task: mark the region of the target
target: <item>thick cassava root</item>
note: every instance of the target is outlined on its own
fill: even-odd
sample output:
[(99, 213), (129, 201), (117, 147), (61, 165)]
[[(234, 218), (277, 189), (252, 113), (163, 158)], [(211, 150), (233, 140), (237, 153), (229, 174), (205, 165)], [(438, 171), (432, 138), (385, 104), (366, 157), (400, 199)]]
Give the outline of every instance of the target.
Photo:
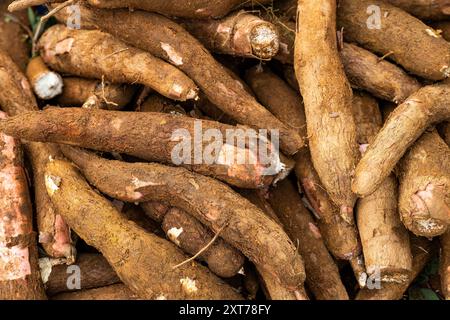
[(193, 35), (202, 42), (205, 47), (215, 52), (246, 57), (253, 57), (263, 59), (270, 59), (278, 53), (279, 45), (278, 33), (274, 25), (269, 22), (263, 20), (257, 16), (249, 14), (244, 11), (240, 11), (220, 20), (198, 20), (184, 21), (183, 26)]
[(441, 138), (437, 132), (435, 130), (424, 134), (408, 151), (399, 164), (398, 169), (398, 173), (400, 182), (399, 199), (399, 211), (403, 222), (408, 229), (417, 235), (428, 237), (432, 237), (443, 234), (447, 230), (450, 223), (450, 150), (448, 146)]
[(127, 45), (108, 34), (98, 31), (72, 30), (62, 25), (56, 25), (47, 30), (39, 40), (39, 46), (43, 60), (55, 70), (78, 76), (101, 79), (103, 75), (109, 81), (120, 83), (140, 83), (149, 87), (170, 98), (183, 101), (196, 98), (198, 89), (191, 79), (176, 68), (145, 52)]
[[(142, 159), (153, 161), (157, 161), (184, 166), (199, 173), (212, 176), (236, 186), (246, 188), (259, 188), (269, 185), (284, 168), (279, 156), (276, 152), (270, 154), (266, 157), (259, 158), (259, 152), (249, 148), (227, 144), (227, 131), (235, 134), (245, 142), (245, 130), (237, 131), (238, 127), (231, 126), (212, 121), (199, 120), (184, 116), (155, 113), (138, 113), (76, 108), (49, 108), (43, 111), (25, 114), (8, 119), (1, 123), (0, 127), (7, 133), (14, 133), (21, 138), (34, 141), (59, 143), (79, 146), (100, 151), (124, 153)], [(220, 136), (216, 141), (222, 144), (213, 147), (201, 135), (209, 129), (214, 129)], [(262, 140), (262, 148), (271, 147)], [(27, 128), (22, 128), (23, 120), (28, 123)], [(200, 134), (200, 143), (197, 139)], [(197, 152), (201, 148), (202, 152)]]
[[(191, 77), (212, 103), (230, 116), (239, 123), (261, 129), (278, 130), (281, 149), (288, 155), (295, 154), (304, 144), (302, 139), (292, 130), (284, 125), (254, 99), (243, 87), (240, 81), (236, 80), (222, 65), (218, 63), (204, 47), (180, 25), (158, 14), (140, 11), (130, 12), (126, 10), (96, 10), (82, 6), (81, 10), (83, 18), (93, 23), (103, 30), (112, 34), (133, 46), (149, 52), (154, 55), (171, 63)], [(143, 36), (141, 30), (152, 30)]]
[(126, 8), (139, 9), (162, 14), (170, 16), (174, 16), (200, 19), (205, 18), (218, 18), (224, 16), (231, 11), (241, 5), (262, 4), (270, 3), (273, 0), (260, 0), (256, 1), (240, 0), (197, 0), (188, 2), (188, 3), (176, 0), (163, 1), (157, 0), (152, 1), (142, 0), (128, 0), (124, 1), (120, 0), (88, 0), (88, 3), (93, 6), (100, 8), (114, 9), (115, 8)]
[[(408, 281), (412, 265), (410, 244), (408, 232), (401, 223), (398, 211), (398, 183), (392, 174), (382, 183), (374, 193), (358, 201), (356, 209), (358, 230), (360, 235), (365, 262), (366, 272), (370, 278), (379, 273), (381, 281), (402, 283)], [(357, 139), (362, 154), (382, 127), (382, 116), (377, 101), (369, 95), (354, 95), (353, 111), (358, 130)]]
[[(43, 246), (44, 250), (52, 257), (59, 258), (66, 257), (69, 262), (74, 260), (75, 250), (73, 246), (69, 230), (60, 215), (57, 214), (45, 191), (44, 176), (45, 166), (49, 159), (59, 156), (59, 150), (50, 144), (35, 143), (27, 142), (24, 145), (33, 168), (34, 187), (37, 222), (39, 234), (39, 241)], [(0, 52), (0, 82), (6, 90), (0, 90), (0, 105), (2, 109), (12, 116), (38, 110), (37, 104), (32, 92), (30, 84), (25, 76), (14, 63), (11, 58), (2, 52)]]
[(450, 15), (450, 1), (446, 0), (386, 0), (391, 4), (398, 7), (423, 20), (443, 20), (447, 19)]
[(384, 125), (380, 132), (368, 148), (356, 169), (355, 177), (353, 183), (353, 191), (359, 195), (366, 196), (372, 193), (392, 171), (398, 162), (408, 149), (422, 134), (430, 125), (437, 123), (450, 118), (450, 106), (448, 102), (450, 94), (450, 86), (447, 84), (439, 84), (424, 87), (409, 97), (406, 101), (393, 111)]
[[(294, 246), (280, 227), (257, 208), (225, 185), (213, 179), (192, 173), (182, 168), (167, 167), (156, 163), (152, 164), (137, 163), (133, 164), (102, 159), (85, 151), (73, 148), (63, 147), (65, 153), (82, 171), (89, 182), (104, 193), (121, 201), (132, 202), (158, 201), (167, 203), (172, 206), (180, 208), (186, 211), (216, 233), (221, 230), (220, 237), (239, 250), (262, 269), (273, 274), (281, 283), (289, 287), (296, 287), (303, 284), (304, 276), (303, 263)], [(258, 246), (253, 245), (258, 242)]]
[[(351, 108), (352, 102), (352, 92), (339, 57), (335, 35), (336, 1), (332, 0), (324, 0), (319, 3), (307, 1), (299, 1), (294, 64), (299, 85), (304, 100), (310, 148), (314, 165), (321, 180), (328, 193), (343, 215), (347, 215), (347, 220), (352, 221), (354, 205), (356, 201), (356, 196), (351, 189), (351, 182), (356, 165), (359, 158), (356, 141), (356, 130)], [(317, 64), (317, 56), (324, 60)]]
[[(21, 146), (11, 137), (0, 133), (0, 153), (2, 161), (0, 167), (0, 192), (1, 196), (0, 203), (0, 300), (24, 300), (29, 299), (33, 300), (46, 298), (39, 272), (36, 235), (33, 231), (31, 199), (29, 195), (26, 175), (22, 163)], [(7, 114), (0, 112), (0, 118), (5, 118)]]
[(131, 101), (135, 93), (135, 87), (128, 85), (123, 85), (111, 83), (107, 83), (98, 80), (72, 77), (65, 77), (63, 80), (64, 88), (62, 94), (57, 97), (56, 102), (62, 106), (73, 107), (96, 108), (112, 110), (120, 110), (127, 106)]
[(311, 215), (304, 206), (296, 188), (290, 180), (284, 180), (272, 191), (269, 200), (283, 226), (294, 243), (297, 243), (299, 251), (305, 263), (306, 279), (306, 285), (313, 293), (317, 300), (348, 300), (348, 295), (339, 275), (338, 269), (333, 259), (326, 248), (319, 230), (315, 224)]
[(339, 5), (338, 12), (338, 28), (344, 28), (344, 37), (347, 41), (356, 42), (362, 46), (382, 56), (386, 55), (390, 59), (401, 65), (407, 70), (426, 79), (435, 80), (441, 80), (450, 76), (450, 44), (440, 37), (433, 28), (426, 25), (419, 20), (400, 9), (380, 0), (342, 0)]
[[(188, 254), (195, 255), (208, 245), (214, 239), (214, 235), (203, 225), (183, 210), (176, 208), (171, 208), (165, 215), (162, 223), (162, 227), (168, 238)], [(206, 262), (210, 270), (221, 277), (227, 278), (236, 275), (243, 266), (244, 258), (242, 254), (238, 251), (219, 238), (212, 243), (199, 257), (199, 259)]]
[(117, 273), (120, 279), (134, 292), (143, 299), (155, 299), (162, 296), (168, 299), (240, 299), (239, 295), (212, 274), (204, 267), (197, 264), (191, 264), (175, 269), (170, 268), (184, 260), (185, 256), (169, 242), (146, 232), (120, 215), (118, 211), (105, 199), (93, 190), (70, 163), (57, 160), (48, 163), (45, 176), (47, 191), (52, 201), (71, 227), (88, 243), (97, 248), (105, 257)]
[[(115, 272), (108, 263), (104, 257), (99, 254), (93, 254), (83, 253), (78, 256), (77, 260), (73, 266), (61, 265), (52, 266), (52, 261), (48, 258), (40, 258), (41, 272), (43, 276), (46, 293), (50, 296), (65, 292), (90, 289), (95, 288), (112, 285), (120, 282), (120, 280)], [(79, 288), (75, 287), (78, 283), (72, 280), (75, 274), (78, 270), (80, 271)]]

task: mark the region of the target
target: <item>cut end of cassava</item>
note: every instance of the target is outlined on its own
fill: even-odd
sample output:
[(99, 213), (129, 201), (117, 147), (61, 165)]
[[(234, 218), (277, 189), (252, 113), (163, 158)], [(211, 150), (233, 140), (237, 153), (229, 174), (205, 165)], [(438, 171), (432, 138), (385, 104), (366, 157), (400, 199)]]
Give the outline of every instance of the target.
[(253, 28), (251, 35), (251, 42), (253, 53), (256, 56), (262, 59), (270, 59), (277, 55), (280, 46), (279, 41), (279, 37), (276, 29), (272, 25), (264, 23), (257, 26)]
[(39, 78), (35, 80), (33, 84), (33, 88), (37, 96), (41, 99), (45, 100), (49, 100), (59, 95), (63, 92), (63, 81), (61, 76), (54, 72), (50, 71), (41, 75)]

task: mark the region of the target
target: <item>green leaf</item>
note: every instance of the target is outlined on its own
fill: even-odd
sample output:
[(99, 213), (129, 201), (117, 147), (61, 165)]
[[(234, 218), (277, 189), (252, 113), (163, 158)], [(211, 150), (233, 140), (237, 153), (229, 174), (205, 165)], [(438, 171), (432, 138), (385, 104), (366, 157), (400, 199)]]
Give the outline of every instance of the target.
[(438, 296), (433, 290), (427, 288), (423, 288), (419, 290), (424, 298), (423, 300), (440, 300)]

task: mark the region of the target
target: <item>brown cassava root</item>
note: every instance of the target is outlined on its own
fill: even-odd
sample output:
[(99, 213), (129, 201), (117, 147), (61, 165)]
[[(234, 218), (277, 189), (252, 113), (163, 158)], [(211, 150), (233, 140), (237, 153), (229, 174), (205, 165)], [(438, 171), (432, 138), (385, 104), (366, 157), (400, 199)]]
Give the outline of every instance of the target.
[(286, 179), (279, 184), (270, 194), (269, 201), (286, 231), (294, 243), (297, 243), (299, 251), (305, 263), (306, 281), (307, 286), (318, 300), (348, 300), (348, 295), (339, 275), (338, 269), (332, 257), (326, 248), (319, 230), (315, 224), (311, 215), (304, 206), (296, 188), (291, 181)]
[(3, 0), (0, 3), (0, 49), (8, 54), (19, 67), (24, 72), (29, 59), (29, 49), (25, 40), (31, 36), (29, 28), (28, 18), (26, 12), (18, 12), (12, 15), (13, 14), (8, 13), (7, 8), (9, 1)]
[(101, 79), (103, 75), (109, 81), (120, 83), (140, 83), (147, 86), (172, 99), (183, 101), (196, 98), (198, 89), (191, 79), (179, 70), (146, 52), (126, 45), (108, 34), (94, 30), (72, 30), (62, 25), (55, 25), (46, 31), (40, 39), (38, 45), (44, 62), (57, 71), (69, 73), (77, 76)]
[[(84, 253), (78, 255), (77, 260), (73, 266), (61, 265), (52, 266), (49, 258), (42, 258), (40, 262), (41, 268), (41, 273), (44, 274), (47, 281), (44, 284), (46, 289), (46, 293), (50, 296), (65, 292), (79, 290), (83, 290), (107, 286), (115, 284), (120, 282), (120, 280), (115, 272), (111, 267), (103, 256), (99, 254), (94, 254)], [(70, 280), (72, 279), (76, 269), (74, 267), (79, 268), (80, 272), (80, 289), (76, 289), (76, 286), (70, 287), (67, 284), (77, 284)]]
[(78, 301), (83, 300), (91, 301), (102, 300), (139, 300), (139, 297), (129, 289), (126, 285), (122, 284), (115, 284), (113, 285), (90, 289), (74, 292), (61, 293), (52, 297), (51, 296), (51, 300), (74, 300)]
[[(356, 228), (348, 223), (339, 214), (339, 210), (332, 202), (322, 185), (312, 162), (309, 149), (303, 149), (295, 155), (296, 164), (295, 169), (299, 183), (302, 187), (307, 198), (315, 214), (318, 219), (317, 223), (328, 248), (336, 258), (341, 259), (350, 260), (359, 256), (360, 250)], [(265, 67), (256, 67), (247, 71), (246, 76), (247, 81), (261, 103), (267, 107), (273, 114), (287, 125), (297, 130), (302, 137), (306, 137), (306, 121), (304, 111), (304, 107), (301, 101), (301, 97), (283, 81)]]
[[(162, 224), (162, 228), (170, 240), (178, 246), (185, 252), (192, 255), (197, 254), (211, 242), (214, 236), (207, 228), (183, 210), (176, 208), (171, 208), (165, 215)], [(242, 267), (244, 262), (244, 256), (235, 249), (219, 238), (212, 243), (203, 253), (199, 255), (199, 259), (207, 263), (210, 270), (219, 276), (227, 278), (236, 275)]]
[[(51, 158), (56, 158), (59, 154), (59, 150), (50, 144), (26, 142), (24, 145), (33, 168), (34, 187), (37, 222), (39, 234), (39, 240), (47, 254), (52, 257), (59, 258), (66, 257), (69, 262), (73, 260), (75, 255), (75, 250), (71, 243), (70, 231), (59, 214), (57, 214), (45, 191), (44, 176), (43, 176), (46, 163)], [(5, 89), (0, 91), (0, 105), (2, 109), (12, 116), (38, 110), (38, 106), (31, 90), (31, 86), (25, 76), (14, 63), (9, 56), (0, 51), (0, 82)]]
[[(419, 20), (400, 9), (380, 0), (341, 0), (338, 10), (338, 28), (344, 28), (344, 36), (347, 41), (359, 43), (363, 47), (383, 56), (389, 54), (387, 58), (396, 62), (412, 73), (431, 80), (441, 80), (447, 78), (450, 74), (450, 45), (438, 35), (434, 29), (426, 25)], [(368, 9), (373, 15), (368, 14)]]
[[(411, 252), (408, 233), (402, 224), (398, 212), (398, 183), (392, 174), (381, 184), (375, 192), (365, 198), (359, 199), (356, 207), (357, 223), (362, 245), (367, 275), (372, 278), (376, 273), (380, 275), (380, 280), (384, 282), (404, 282), (408, 281), (412, 265)], [(354, 98), (353, 111), (358, 130), (357, 137), (361, 152), (364, 153), (365, 148), (370, 144), (382, 126), (382, 116), (376, 100), (364, 94), (358, 100)]]
[(412, 263), (412, 272), (408, 280), (408, 281), (400, 283), (383, 283), (381, 289), (373, 289), (365, 288), (359, 291), (356, 297), (356, 300), (399, 300), (403, 298), (403, 296), (416, 277), (420, 274), (435, 252), (433, 243), (425, 238), (412, 236), (410, 240), (413, 258)]
[[(150, 161), (159, 161), (184, 166), (199, 173), (212, 176), (236, 186), (246, 188), (259, 188), (270, 184), (282, 168), (279, 164), (279, 156), (275, 153), (273, 159), (269, 158), (263, 164), (252, 149), (226, 144), (227, 131), (238, 135), (245, 130), (236, 131), (237, 127), (226, 125), (213, 121), (197, 120), (190, 117), (157, 113), (138, 113), (76, 108), (49, 108), (44, 111), (24, 114), (6, 120), (0, 125), (5, 132), (14, 133), (21, 138), (34, 141), (68, 144), (101, 151), (123, 153)], [(218, 148), (212, 149), (209, 142), (204, 139), (200, 141), (202, 150), (210, 150), (210, 159), (204, 159), (205, 152), (195, 154), (196, 149), (193, 144), (198, 144), (196, 138), (208, 129), (213, 129), (222, 134), (223, 144)], [(244, 165), (237, 161), (240, 154), (246, 156)], [(265, 169), (270, 167), (277, 169), (270, 175), (266, 174)], [(28, 123), (27, 128), (22, 128), (23, 120)], [(229, 156), (232, 151), (237, 156), (233, 159)], [(199, 154), (203, 157), (197, 160)], [(200, 126), (203, 131), (199, 132)]]
[(398, 162), (408, 149), (422, 134), (430, 125), (437, 123), (450, 118), (450, 107), (448, 103), (450, 93), (450, 89), (449, 85), (443, 84), (438, 84), (424, 87), (412, 95), (391, 114), (380, 132), (368, 148), (356, 169), (355, 177), (353, 183), (353, 191), (362, 196), (366, 196), (372, 193), (392, 171)]
[[(284, 125), (254, 99), (232, 75), (219, 63), (213, 57), (199, 42), (177, 23), (157, 14), (140, 11), (130, 12), (126, 10), (98, 10), (82, 7), (82, 14), (85, 19), (95, 24), (101, 29), (136, 47), (149, 52), (154, 55), (171, 63), (191, 77), (205, 94), (211, 102), (225, 112), (239, 123), (261, 129), (278, 129), (281, 149), (288, 155), (295, 154), (304, 144), (302, 139), (292, 130)], [(152, 30), (143, 35), (141, 30)]]
[(123, 85), (111, 83), (106, 83), (98, 80), (73, 77), (63, 77), (64, 88), (62, 94), (57, 97), (56, 101), (60, 106), (75, 107), (96, 108), (112, 110), (120, 110), (127, 106), (131, 101), (135, 93), (135, 87), (128, 85)]
[(446, 0), (386, 0), (391, 4), (398, 7), (423, 20), (443, 20), (447, 19), (450, 15), (450, 1)]
[(170, 0), (166, 1), (156, 0), (151, 1), (145, 0), (88, 0), (88, 4), (100, 8), (114, 9), (112, 8), (128, 8), (139, 9), (171, 16), (177, 16), (181, 17), (202, 19), (203, 18), (218, 18), (224, 16), (231, 11), (241, 5), (262, 4), (271, 3), (271, 0), (260, 0), (256, 1), (240, 0), (197, 0), (186, 2), (175, 0)]
[(278, 33), (274, 25), (252, 14), (247, 13), (244, 11), (240, 11), (219, 20), (192, 20), (183, 22), (183, 26), (203, 44), (207, 48), (215, 52), (245, 57), (265, 59), (270, 59), (278, 53), (279, 45)]
[[(159, 164), (129, 163), (105, 160), (83, 150), (63, 146), (65, 153), (82, 171), (89, 182), (104, 193), (121, 201), (134, 202), (159, 201), (183, 209), (216, 233), (223, 227), (220, 236), (231, 245), (238, 249), (259, 267), (271, 273), (282, 283), (288, 286), (296, 287), (302, 284), (304, 280), (304, 272), (302, 259), (296, 252), (294, 245), (280, 227), (245, 199), (241, 197), (225, 185), (213, 179), (190, 172), (182, 168), (167, 167)], [(253, 245), (258, 242), (258, 246)]]
[[(349, 84), (345, 76), (344, 70), (338, 54), (337, 43), (335, 35), (336, 1), (332, 0), (324, 0), (313, 2), (300, 0), (298, 7), (298, 20), (296, 33), (295, 54), (294, 66), (305, 106), (309, 144), (314, 165), (323, 184), (335, 204), (339, 207), (342, 214), (352, 218), (356, 196), (351, 189), (351, 182), (354, 170), (359, 158), (356, 141), (356, 130), (351, 110), (352, 98), (352, 92)], [(323, 61), (319, 63), (314, 62), (318, 55), (323, 57)]]
[[(0, 294), (0, 300), (35, 300), (46, 299), (39, 271), (36, 235), (33, 231), (32, 212), (32, 207), (28, 189), (26, 176), (22, 161), (21, 146), (11, 137), (0, 133), (0, 153), (2, 161), (0, 167)], [(0, 118), (6, 117), (6, 113), (0, 112)]]
[(240, 299), (239, 295), (217, 278), (210, 273), (206, 268), (194, 263), (175, 269), (169, 267), (184, 260), (185, 256), (171, 243), (145, 231), (122, 216), (108, 201), (93, 190), (70, 163), (58, 159), (48, 163), (45, 176), (47, 191), (52, 201), (58, 210), (77, 234), (89, 244), (97, 248), (105, 257), (117, 273), (120, 279), (135, 293), (140, 297), (146, 299), (155, 299), (162, 296), (169, 299)]
[(399, 198), (399, 211), (403, 222), (408, 229), (417, 235), (428, 237), (432, 237), (443, 234), (447, 230), (450, 223), (450, 149), (435, 130), (431, 132), (426, 132), (408, 151), (400, 162), (397, 171), (400, 183)]
[(446, 300), (450, 300), (450, 232), (446, 232), (445, 234), (440, 237), (441, 250), (440, 253), (440, 268), (441, 286), (442, 292)]
[(366, 90), (375, 96), (379, 98), (398, 103), (402, 102), (421, 87), (418, 81), (407, 74), (399, 67), (384, 60), (381, 61), (377, 56), (370, 52), (353, 44), (344, 43), (343, 47), (340, 53), (346, 74), (353, 87)]

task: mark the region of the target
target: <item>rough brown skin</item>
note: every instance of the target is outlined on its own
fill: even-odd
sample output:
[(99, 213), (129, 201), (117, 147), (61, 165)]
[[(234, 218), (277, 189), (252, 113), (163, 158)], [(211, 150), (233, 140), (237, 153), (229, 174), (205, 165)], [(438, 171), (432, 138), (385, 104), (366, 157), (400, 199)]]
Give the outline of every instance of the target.
[[(39, 272), (36, 233), (33, 232), (32, 211), (31, 201), (29, 196), (26, 173), (23, 167), (22, 151), (19, 143), (11, 137), (0, 133), (0, 156), (1, 160), (0, 171), (0, 192), (1, 196), (0, 203), (0, 300), (40, 300), (46, 298)], [(0, 118), (6, 117), (6, 113), (0, 112)]]
[(170, 0), (166, 1), (156, 0), (151, 1), (145, 0), (89, 0), (88, 3), (93, 6), (107, 9), (122, 8), (139, 9), (159, 13), (165, 15), (199, 19), (223, 17), (233, 10), (242, 5), (249, 6), (256, 4), (266, 4), (271, 3), (272, 0), (260, 0), (256, 1), (238, 0), (199, 0), (189, 1), (188, 3), (177, 0)]
[[(298, 21), (296, 34), (294, 66), (304, 101), (306, 114), (309, 143), (314, 166), (323, 184), (333, 201), (340, 209), (341, 215), (351, 217), (353, 213), (353, 208), (356, 201), (356, 196), (351, 189), (351, 182), (357, 162), (359, 158), (356, 141), (356, 129), (351, 109), (352, 99), (352, 90), (345, 76), (344, 69), (340, 61), (337, 46), (335, 21), (336, 17), (336, 0), (306, 1), (300, 0), (298, 7)], [(350, 217), (346, 221), (351, 221)]]
[(411, 250), (410, 250), (408, 233), (400, 220), (397, 209), (397, 198), (398, 200), (397, 182), (394, 176), (390, 176), (383, 183), (374, 193), (367, 197), (359, 200), (356, 208), (357, 216), (357, 222), (363, 250), (366, 269), (369, 276), (377, 272), (381, 272), (381, 281), (386, 282), (395, 282), (400, 283), (408, 280), (412, 265)]
[(398, 162), (408, 149), (423, 133), (432, 124), (441, 122), (446, 119), (450, 118), (450, 107), (449, 103), (450, 93), (450, 85), (442, 84), (438, 84), (424, 87), (408, 98), (405, 102), (395, 109), (389, 117), (384, 126), (373, 142), (369, 147), (357, 167), (352, 187), (354, 192), (362, 196), (366, 196), (374, 192), (377, 188), (392, 171)]
[[(28, 35), (19, 23), (22, 23), (27, 26), (29, 25), (26, 12), (18, 12), (14, 14), (10, 14), (7, 10), (8, 5), (10, 1), (4, 0), (0, 0), (0, 49), (7, 53), (19, 67), (24, 72), (29, 59), (29, 47), (26, 41)], [(18, 22), (8, 19), (6, 15), (11, 15), (18, 19)]]
[(290, 180), (284, 180), (277, 185), (270, 193), (269, 201), (291, 239), (298, 245), (298, 249), (304, 260), (306, 273), (306, 284), (317, 300), (348, 300), (348, 295), (340, 277), (338, 269), (332, 257), (329, 253), (324, 243), (319, 230), (315, 224), (313, 218), (304, 206), (296, 188)]
[(170, 206), (161, 202), (155, 201), (147, 201), (149, 202), (144, 202), (140, 203), (140, 206), (148, 217), (154, 220), (154, 221), (161, 222), (163, 221), (164, 217), (169, 210)]
[(431, 237), (442, 235), (447, 230), (450, 223), (450, 149), (435, 130), (424, 134), (409, 150), (400, 162), (397, 169), (400, 183), (399, 198), (399, 209), (402, 220), (406, 227), (415, 234), (420, 236)]
[(146, 52), (129, 46), (110, 35), (96, 30), (71, 30), (62, 25), (55, 25), (47, 30), (40, 39), (38, 45), (43, 59), (52, 69), (82, 77), (101, 79), (103, 75), (108, 81), (119, 83), (139, 83), (149, 87), (169, 98), (182, 101), (196, 98), (198, 89), (194, 83), (181, 71)]
[(449, 18), (450, 14), (450, 0), (386, 0), (391, 4), (398, 7), (423, 20), (444, 20)]
[[(70, 232), (61, 217), (56, 214), (53, 206), (45, 190), (43, 172), (46, 164), (50, 157), (56, 158), (60, 153), (55, 147), (49, 144), (26, 142), (24, 146), (28, 156), (32, 163), (33, 169), (36, 215), (39, 234), (39, 241), (48, 255), (52, 257), (59, 258), (66, 257), (70, 263), (74, 258), (75, 251), (71, 243), (71, 239)], [(22, 114), (31, 111), (39, 110), (37, 104), (28, 81), (25, 76), (9, 57), (4, 53), (0, 51), (0, 82), (5, 89), (0, 91), (0, 105), (2, 109), (12, 116)]]
[(236, 56), (249, 57), (247, 58), (271, 59), (276, 55), (279, 49), (279, 42), (277, 28), (271, 23), (266, 21), (255, 15), (243, 11), (239, 11), (219, 20), (187, 20), (182, 22), (182, 25), (207, 48), (214, 52)]
[[(339, 214), (338, 208), (333, 204), (321, 183), (316, 171), (313, 166), (309, 150), (303, 148), (295, 157), (296, 163), (295, 170), (300, 184), (315, 214), (318, 218), (317, 222), (327, 247), (336, 258), (348, 260), (353, 259), (359, 256), (361, 250), (359, 245), (357, 232), (355, 227), (345, 222)], [(253, 68), (247, 72), (246, 79), (260, 101), (275, 115), (286, 124), (296, 129), (302, 137), (306, 137), (306, 118), (304, 112), (304, 107), (298, 94), (284, 82), (266, 68)]]
[[(185, 252), (190, 255), (195, 255), (210, 243), (214, 236), (212, 232), (183, 210), (176, 208), (171, 208), (166, 214), (162, 223), (162, 227), (168, 238), (178, 246)], [(244, 262), (244, 256), (238, 251), (219, 238), (205, 251), (199, 257), (200, 261), (205, 261), (208, 265), (209, 269), (217, 275), (224, 278), (232, 277), (237, 274), (242, 267)]]
[[(182, 168), (168, 167), (154, 163), (150, 164), (138, 163), (130, 164), (122, 162), (105, 160), (79, 149), (64, 147), (65, 155), (70, 157), (83, 172), (88, 181), (104, 193), (121, 201), (132, 202), (158, 201), (167, 203), (172, 206), (180, 208), (186, 211), (216, 233), (223, 228), (220, 235), (223, 239), (240, 251), (262, 269), (270, 273), (286, 286), (296, 287), (304, 282), (304, 272), (301, 257), (297, 254), (293, 244), (281, 228), (256, 207), (233, 191), (227, 186), (213, 179), (193, 173)], [(136, 186), (136, 182), (140, 182), (141, 187)]]
[(429, 241), (425, 238), (411, 236), (411, 245), (413, 257), (412, 266), (412, 273), (408, 281), (403, 283), (382, 283), (382, 288), (379, 290), (371, 290), (366, 288), (359, 291), (355, 300), (398, 300), (402, 299), (404, 294), (415, 279), (420, 273), (429, 261), (433, 255), (434, 249), (431, 241)]
[(341, 58), (348, 78), (354, 88), (363, 89), (377, 97), (383, 99), (397, 103), (401, 103), (412, 94), (421, 88), (420, 83), (414, 78), (410, 76), (400, 68), (395, 65), (384, 60), (380, 60), (377, 56), (370, 52), (353, 44), (344, 43), (342, 50), (340, 52)]
[[(63, 77), (64, 87), (63, 93), (56, 98), (56, 104), (67, 107), (79, 107), (83, 106), (88, 107), (97, 107), (102, 109), (115, 110), (119, 110), (125, 108), (131, 101), (137, 89), (133, 86), (107, 83), (102, 84), (102, 82), (97, 80), (91, 79), (72, 77)], [(94, 105), (89, 105), (88, 101), (94, 102)]]
[(23, 10), (28, 8), (32, 6), (36, 6), (45, 4), (46, 3), (57, 3), (66, 1), (64, 0), (16, 0), (11, 3), (8, 8), (9, 11), (12, 12)]
[(445, 234), (440, 237), (441, 250), (440, 253), (440, 269), (441, 285), (442, 293), (446, 300), (450, 300), (450, 232), (446, 232)]
[(156, 112), (174, 114), (182, 115), (186, 115), (186, 111), (179, 105), (175, 104), (173, 101), (166, 98), (160, 95), (156, 94), (152, 94), (138, 107), (138, 111), (143, 112)]
[[(120, 280), (115, 272), (111, 267), (103, 256), (99, 254), (94, 254), (84, 253), (78, 255), (76, 263), (74, 265), (80, 267), (80, 282), (81, 290), (84, 290), (112, 285), (120, 282)], [(74, 274), (73, 269), (69, 269), (68, 265), (59, 265), (52, 267), (48, 280), (45, 284), (46, 292), (50, 297), (64, 292), (75, 291), (68, 288), (67, 283), (70, 277)]]
[[(187, 264), (176, 269), (172, 267), (187, 259), (172, 243), (146, 232), (125, 218), (104, 198), (97, 193), (84, 181), (77, 170), (69, 163), (58, 159), (48, 163), (45, 177), (47, 190), (52, 201), (60, 213), (65, 217), (67, 222), (86, 243), (98, 249), (117, 273), (120, 279), (135, 293), (143, 299), (155, 299), (163, 296), (168, 299), (240, 299), (240, 296), (205, 268), (196, 263)], [(196, 282), (193, 288), (187, 284), (192, 281)]]
[[(241, 124), (252, 126), (259, 129), (275, 129), (279, 131), (281, 149), (288, 155), (294, 154), (305, 144), (299, 135), (285, 126), (256, 101), (228, 71), (212, 57), (210, 53), (192, 36), (178, 24), (158, 14), (140, 11), (129, 12), (128, 10), (96, 10), (83, 7), (82, 12), (85, 19), (94, 23), (101, 29), (112, 34), (138, 48), (142, 49), (175, 65), (193, 79), (210, 101)], [(144, 34), (143, 30), (152, 30)]]
[(298, 154), (297, 159), (297, 164), (295, 169), (299, 182), (308, 201), (318, 219), (317, 224), (328, 248), (333, 255), (338, 259), (348, 260), (355, 259), (361, 254), (361, 247), (358, 237), (358, 233), (355, 226), (347, 223), (339, 214), (339, 210), (332, 202), (322, 185), (316, 171), (313, 166), (309, 151), (305, 150)]
[[(304, 288), (304, 283), (294, 288), (289, 288), (279, 282), (274, 275), (260, 268), (256, 268), (258, 272), (260, 282), (262, 286), (262, 289), (267, 299), (274, 300), (309, 300)], [(239, 193), (264, 212), (266, 216), (282, 227), (282, 223), (273, 209), (267, 199), (268, 195), (265, 191), (243, 190), (239, 190)], [(247, 269), (245, 269), (246, 275), (247, 273)]]
[[(139, 113), (77, 108), (49, 108), (43, 111), (25, 114), (1, 122), (0, 126), (5, 132), (12, 131), (21, 138), (32, 141), (49, 142), (73, 145), (101, 151), (124, 153), (142, 159), (173, 164), (174, 159), (182, 165), (199, 173), (212, 176), (236, 186), (246, 188), (260, 188), (270, 184), (275, 176), (264, 174), (264, 168), (269, 167), (257, 161), (241, 164), (237, 161), (224, 162), (221, 156), (230, 145), (225, 143), (226, 129), (235, 131), (238, 127), (225, 125), (218, 122), (193, 119), (189, 117), (157, 113)], [(225, 142), (220, 148), (220, 152), (211, 151), (212, 164), (207, 164), (201, 159), (202, 164), (194, 164), (194, 137), (201, 133), (195, 133), (195, 128), (201, 125), (204, 132), (209, 129), (216, 129), (220, 131)], [(184, 140), (178, 135), (174, 135), (176, 130), (186, 129), (191, 138), (191, 165), (180, 156), (171, 157), (175, 149)], [(240, 149), (231, 145), (232, 150), (243, 152), (254, 152), (249, 149)], [(204, 151), (211, 142), (203, 140)], [(28, 123), (27, 127), (23, 127), (23, 120)]]
[(147, 216), (143, 209), (138, 206), (134, 204), (127, 203), (125, 204), (119, 201), (113, 202), (113, 203), (117, 208), (121, 210), (122, 215), (128, 219), (128, 220), (132, 221), (142, 228), (149, 232), (157, 235), (161, 237), (165, 236), (164, 232), (161, 229), (161, 225)]
[(107, 286), (99, 288), (84, 290), (76, 292), (62, 293), (55, 296), (51, 297), (51, 300), (74, 300), (78, 301), (83, 300), (91, 301), (104, 300), (140, 300), (138, 296), (131, 291), (126, 285), (122, 284), (115, 284), (113, 285)]
[[(356, 42), (367, 49), (382, 56), (389, 54), (387, 58), (396, 62), (412, 73), (431, 80), (441, 80), (447, 78), (450, 74), (450, 44), (440, 37), (434, 34), (434, 30), (416, 18), (398, 8), (379, 0), (341, 0), (338, 11), (338, 29), (344, 28), (344, 36), (347, 42)], [(377, 6), (381, 9), (380, 28), (371, 21), (371, 15), (367, 13), (369, 6)], [(377, 15), (374, 11), (372, 15)]]
[[(408, 281), (412, 265), (412, 259), (408, 232), (401, 223), (398, 211), (398, 182), (392, 174), (383, 182), (375, 192), (368, 196), (358, 200), (356, 208), (358, 230), (361, 239), (367, 273), (369, 277), (379, 272), (383, 282), (403, 282)], [(362, 155), (382, 127), (383, 119), (376, 99), (367, 94), (354, 94), (353, 111), (358, 130), (357, 137)]]

